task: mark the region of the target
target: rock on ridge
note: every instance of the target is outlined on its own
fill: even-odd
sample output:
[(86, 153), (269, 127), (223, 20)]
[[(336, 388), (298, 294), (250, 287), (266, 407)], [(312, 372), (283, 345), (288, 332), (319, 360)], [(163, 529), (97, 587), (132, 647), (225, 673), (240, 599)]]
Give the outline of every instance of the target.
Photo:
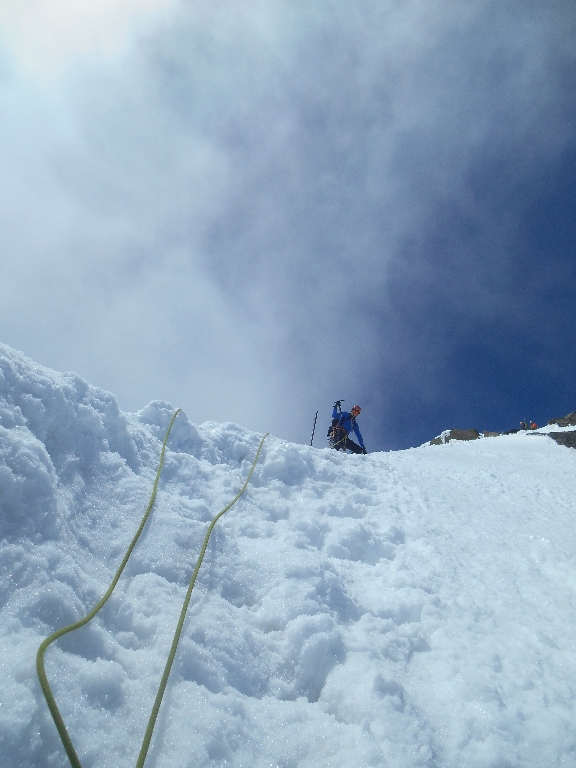
[(440, 445), (451, 441), (452, 440), (463, 440), (465, 441), (478, 439), (480, 437), (480, 433), (474, 428), (464, 430), (458, 429), (453, 429), (445, 431), (441, 435), (430, 441), (429, 445)]
[(571, 413), (564, 417), (555, 418), (548, 421), (548, 425), (556, 425), (562, 427), (572, 426), (576, 426), (576, 411)]
[(576, 430), (571, 430), (573, 431), (555, 432), (548, 433), (548, 436), (555, 440), (559, 445), (563, 445), (567, 447), (576, 448)]

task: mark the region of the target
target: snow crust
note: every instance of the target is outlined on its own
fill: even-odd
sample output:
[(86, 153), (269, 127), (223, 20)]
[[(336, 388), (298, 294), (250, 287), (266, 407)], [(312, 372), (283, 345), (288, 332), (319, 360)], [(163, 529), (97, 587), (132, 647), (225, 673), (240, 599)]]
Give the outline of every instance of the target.
[[(363, 766), (473, 768), (576, 766), (575, 672), (576, 577), (575, 548), (576, 452), (545, 437), (522, 434), (354, 457), (268, 438), (248, 491), (215, 530), (194, 595), (147, 763), (151, 767), (223, 766), (359, 768)], [(37, 681), (34, 660), (38, 644), (53, 630), (86, 614), (104, 593), (147, 505), (163, 437), (174, 407), (154, 401), (137, 414), (121, 414), (114, 397), (72, 375), (46, 370), (6, 346), (0, 346), (0, 669), (0, 751), (6, 768), (68, 766)], [(155, 510), (112, 599), (92, 623), (49, 648), (45, 663), (58, 702), (85, 768), (134, 766), (190, 575), (208, 522), (238, 492), (262, 437), (232, 424), (191, 424), (181, 413), (171, 436)]]

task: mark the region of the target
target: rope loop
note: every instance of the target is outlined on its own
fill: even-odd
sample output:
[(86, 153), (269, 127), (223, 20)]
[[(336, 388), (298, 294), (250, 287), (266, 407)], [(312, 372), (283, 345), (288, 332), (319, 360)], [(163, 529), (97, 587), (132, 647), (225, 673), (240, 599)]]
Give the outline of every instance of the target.
[[(41, 688), (72, 768), (83, 768), (56, 702), (45, 671), (45, 654), (48, 647), (59, 638), (85, 625), (93, 619), (106, 603), (115, 588), (147, 521), (155, 502), (161, 473), (163, 466), (167, 441), (176, 418), (183, 409), (177, 409), (171, 419), (163, 441), (158, 467), (149, 501), (139, 526), (106, 593), (88, 614), (81, 619), (52, 633), (41, 644), (37, 652), (36, 661), (37, 672)], [(261, 440), (251, 468), (241, 490), (227, 506), (214, 517), (207, 531), (201, 551), (188, 588), (164, 672), (145, 733), (141, 750), (135, 768), (143, 768), (162, 699), (176, 652), (192, 591), (213, 529), (217, 521), (232, 507), (245, 491), (253, 473), (265, 440), (268, 436), (268, 432)]]

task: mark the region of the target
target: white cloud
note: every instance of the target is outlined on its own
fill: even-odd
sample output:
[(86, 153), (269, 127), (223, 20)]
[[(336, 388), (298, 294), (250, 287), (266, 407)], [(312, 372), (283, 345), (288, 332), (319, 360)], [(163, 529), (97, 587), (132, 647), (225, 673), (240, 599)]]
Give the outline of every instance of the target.
[(18, 66), (35, 76), (53, 74), (55, 70), (60, 70), (71, 58), (93, 53), (103, 54), (109, 56), (125, 51), (135, 27), (150, 24), (153, 18), (157, 19), (160, 13), (174, 8), (175, 0), (75, 0), (22, 0), (15, 2), (0, 0), (0, 27), (4, 40)]
[[(430, 245), (438, 228), (451, 255), (444, 275), (447, 301), (461, 302), (462, 319), (505, 310), (506, 253), (524, 200), (518, 190), (556, 159), (570, 140), (573, 114), (565, 73), (574, 65), (569, 16), (563, 3), (533, 8), (514, 2), (309, 3), (221, 2), (172, 5), (157, 3), (101, 4), (97, 21), (91, 22), (87, 4), (77, 4), (78, 36), (67, 31), (57, 4), (37, 5), (49, 18), (42, 29), (47, 41), (37, 52), (60, 68), (58, 101), (41, 84), (13, 75), (2, 91), (6, 115), (1, 150), (8, 169), (0, 183), (7, 261), (2, 283), (0, 317), (6, 340), (47, 365), (71, 368), (118, 393), (123, 407), (136, 408), (152, 397), (171, 398), (196, 418), (234, 418), (247, 425), (305, 441), (315, 408), (339, 396), (373, 401), (373, 410), (381, 411), (385, 395), (373, 393), (382, 370), (406, 369), (417, 378), (418, 355), (435, 355), (440, 366), (451, 341), (423, 329), (420, 335), (396, 322), (392, 275), (409, 275), (416, 291), (423, 291), (438, 263)], [(33, 66), (33, 29), (22, 15), (11, 22), (19, 55)], [(171, 11), (134, 38), (126, 32), (136, 12)], [(69, 63), (78, 51), (111, 50), (122, 39), (123, 56), (105, 64), (97, 57)], [(486, 199), (477, 181), (484, 166), (501, 180), (501, 190)], [(448, 232), (452, 216), (470, 232)]]

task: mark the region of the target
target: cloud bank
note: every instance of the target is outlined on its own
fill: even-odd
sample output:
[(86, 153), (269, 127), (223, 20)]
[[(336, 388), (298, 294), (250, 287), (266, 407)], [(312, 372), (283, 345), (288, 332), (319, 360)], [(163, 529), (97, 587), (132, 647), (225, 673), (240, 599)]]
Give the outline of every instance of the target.
[[(150, 3), (116, 5), (99, 25), (79, 13), (68, 47), (49, 83), (19, 63), (29, 60), (30, 27), (3, 50), (1, 143), (4, 251), (0, 320), (4, 340), (50, 366), (73, 369), (117, 394), (124, 409), (137, 409), (153, 398), (171, 399), (195, 420), (231, 420), (305, 443), (316, 408), (325, 416), (336, 397), (358, 400), (365, 408), (368, 447), (385, 446), (382, 430), (405, 431), (411, 404), (432, 408), (450, 396), (443, 373), (473, 336), (481, 348), (489, 328), (513, 334), (532, 325), (531, 313), (512, 286), (523, 247), (530, 254), (522, 229), (539, 188), (574, 147), (575, 9), (571, 3), (481, 2), (270, 2)], [(55, 23), (46, 34), (56, 47), (69, 36)], [(45, 2), (56, 19), (64, 17), (66, 6)]]

